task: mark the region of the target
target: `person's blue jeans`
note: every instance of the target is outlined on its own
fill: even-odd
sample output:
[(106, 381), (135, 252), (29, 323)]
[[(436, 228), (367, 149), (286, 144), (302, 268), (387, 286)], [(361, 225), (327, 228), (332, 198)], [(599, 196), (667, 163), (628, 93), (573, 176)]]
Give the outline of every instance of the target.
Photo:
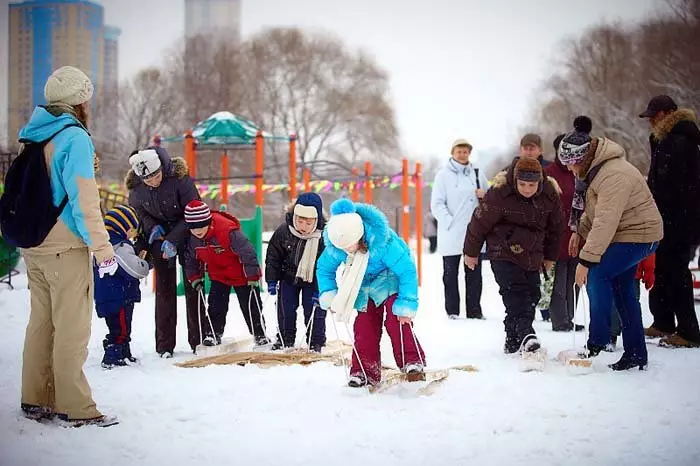
[(612, 243), (603, 255), (599, 264), (589, 270), (587, 284), (591, 318), (589, 344), (600, 346), (604, 346), (610, 342), (611, 328), (611, 316), (615, 305), (619, 311), (621, 322), (625, 356), (641, 360), (646, 362), (647, 354), (639, 300), (636, 295), (634, 281), (638, 263), (656, 250), (658, 243)]

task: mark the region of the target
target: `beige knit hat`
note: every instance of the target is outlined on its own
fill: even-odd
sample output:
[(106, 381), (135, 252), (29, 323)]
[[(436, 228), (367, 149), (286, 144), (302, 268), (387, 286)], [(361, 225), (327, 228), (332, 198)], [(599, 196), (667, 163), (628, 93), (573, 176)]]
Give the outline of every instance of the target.
[(88, 76), (80, 70), (74, 67), (68, 66), (64, 66), (54, 71), (47, 80), (44, 90), (44, 94), (47, 104), (63, 103), (72, 106), (76, 106), (89, 101), (93, 94), (94, 88)]

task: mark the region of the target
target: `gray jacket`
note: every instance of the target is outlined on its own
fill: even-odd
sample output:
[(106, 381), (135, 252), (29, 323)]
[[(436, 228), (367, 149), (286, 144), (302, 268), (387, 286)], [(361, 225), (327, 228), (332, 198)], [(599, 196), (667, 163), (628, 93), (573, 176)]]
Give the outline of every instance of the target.
[(114, 247), (115, 256), (118, 264), (128, 275), (136, 279), (140, 280), (146, 277), (149, 272), (149, 265), (147, 261), (143, 260), (137, 255), (133, 246), (127, 242), (123, 242)]

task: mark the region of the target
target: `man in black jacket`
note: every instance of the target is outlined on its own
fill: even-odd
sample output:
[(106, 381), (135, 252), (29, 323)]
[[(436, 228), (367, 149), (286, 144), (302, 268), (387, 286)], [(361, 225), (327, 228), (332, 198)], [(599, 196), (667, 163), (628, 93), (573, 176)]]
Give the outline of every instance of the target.
[(649, 119), (652, 129), (650, 137), (651, 161), (648, 183), (664, 222), (664, 236), (656, 253), (656, 282), (650, 293), (650, 310), (654, 317), (654, 322), (645, 332), (648, 337), (662, 337), (659, 345), (671, 347), (700, 347), (700, 332), (694, 306), (692, 279), (689, 267), (691, 246), (697, 243), (700, 231), (700, 131), (696, 123), (695, 113), (688, 109), (679, 109), (670, 96), (660, 95), (651, 99), (646, 110), (638, 116)]

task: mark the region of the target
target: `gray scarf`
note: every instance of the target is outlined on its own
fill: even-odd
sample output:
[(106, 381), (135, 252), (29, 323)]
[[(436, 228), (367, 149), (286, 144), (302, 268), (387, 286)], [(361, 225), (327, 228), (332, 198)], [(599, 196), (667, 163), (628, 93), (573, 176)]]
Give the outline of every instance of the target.
[(290, 232), (296, 237), (306, 241), (301, 259), (297, 267), (296, 276), (306, 283), (313, 283), (314, 279), (314, 270), (316, 262), (319, 244), (321, 236), (321, 231), (316, 230), (309, 234), (303, 235), (291, 225), (289, 225)]

